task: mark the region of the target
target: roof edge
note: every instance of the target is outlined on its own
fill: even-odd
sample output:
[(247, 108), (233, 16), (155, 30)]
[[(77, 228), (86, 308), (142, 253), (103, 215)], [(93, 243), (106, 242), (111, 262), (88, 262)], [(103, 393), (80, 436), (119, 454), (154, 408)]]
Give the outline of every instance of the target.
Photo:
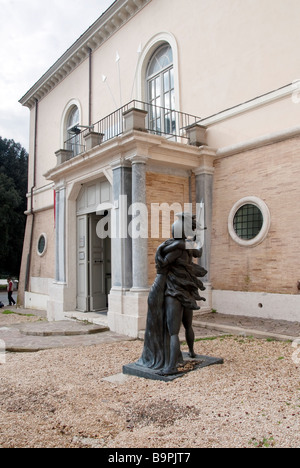
[(152, 0), (115, 0), (112, 4), (66, 51), (26, 93), (19, 101), (22, 105), (31, 109), (35, 104), (36, 100), (40, 100), (45, 96), (89, 56), (90, 50), (95, 50), (99, 47)]

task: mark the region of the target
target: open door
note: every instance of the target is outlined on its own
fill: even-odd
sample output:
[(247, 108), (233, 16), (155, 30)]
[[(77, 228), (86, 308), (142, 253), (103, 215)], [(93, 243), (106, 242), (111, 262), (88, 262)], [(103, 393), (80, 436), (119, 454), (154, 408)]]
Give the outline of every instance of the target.
[(104, 240), (99, 238), (96, 231), (97, 224), (102, 217), (92, 214), (89, 217), (89, 285), (90, 307), (90, 311), (96, 311), (106, 309), (107, 305), (106, 284), (106, 265), (105, 244)]
[(95, 214), (88, 214), (86, 215), (78, 216), (77, 221), (77, 309), (84, 312), (97, 311), (107, 309), (108, 287), (109, 278), (111, 277), (110, 264), (110, 252), (106, 252), (106, 249), (110, 248), (110, 243), (107, 242), (107, 239), (100, 239), (96, 233), (97, 224), (102, 217)]
[(88, 215), (77, 216), (77, 309), (84, 312), (89, 311), (89, 305), (88, 282), (88, 254), (89, 248), (88, 243)]

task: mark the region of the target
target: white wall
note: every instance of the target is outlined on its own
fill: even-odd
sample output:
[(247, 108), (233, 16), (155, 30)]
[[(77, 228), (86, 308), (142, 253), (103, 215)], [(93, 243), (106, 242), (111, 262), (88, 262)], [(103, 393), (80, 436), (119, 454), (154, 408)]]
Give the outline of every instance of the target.
[(219, 313), (234, 315), (238, 316), (240, 315), (252, 317), (259, 317), (267, 319), (294, 321), (300, 321), (300, 295), (273, 294), (260, 292), (247, 292), (227, 291), (213, 290), (212, 299), (212, 307)]

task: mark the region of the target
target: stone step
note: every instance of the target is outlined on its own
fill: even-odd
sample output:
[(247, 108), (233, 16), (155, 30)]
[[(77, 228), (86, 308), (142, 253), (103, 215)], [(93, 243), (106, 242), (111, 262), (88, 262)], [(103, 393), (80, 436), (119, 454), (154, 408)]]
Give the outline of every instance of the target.
[(88, 335), (100, 333), (110, 330), (106, 326), (80, 322), (76, 321), (66, 320), (67, 321), (53, 322), (40, 322), (28, 323), (22, 324), (18, 326), (19, 332), (24, 335), (33, 336), (42, 336), (46, 337), (53, 336), (71, 336)]
[(100, 326), (108, 327), (108, 322), (107, 313), (105, 312), (89, 312), (85, 313), (83, 312), (74, 311), (70, 312), (65, 312), (64, 315), (67, 320), (81, 322), (88, 323)]

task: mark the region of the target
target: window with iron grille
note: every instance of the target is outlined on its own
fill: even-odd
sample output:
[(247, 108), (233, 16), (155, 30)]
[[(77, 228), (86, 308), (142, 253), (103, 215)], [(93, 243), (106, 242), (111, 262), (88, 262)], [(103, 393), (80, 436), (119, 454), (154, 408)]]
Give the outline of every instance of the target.
[(236, 213), (233, 221), (234, 229), (239, 238), (245, 240), (251, 240), (255, 238), (260, 232), (263, 226), (263, 217), (262, 213), (258, 207), (254, 205), (250, 204), (244, 204)]

